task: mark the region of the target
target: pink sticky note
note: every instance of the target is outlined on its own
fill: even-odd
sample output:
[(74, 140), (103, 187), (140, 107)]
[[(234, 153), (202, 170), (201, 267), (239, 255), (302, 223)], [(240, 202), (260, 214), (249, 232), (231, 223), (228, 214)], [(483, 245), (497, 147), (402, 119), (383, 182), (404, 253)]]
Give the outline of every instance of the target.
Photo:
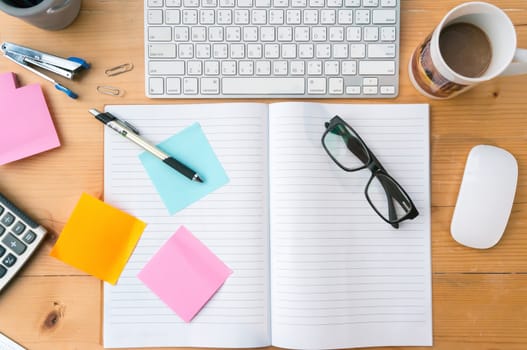
[(41, 87), (37, 83), (18, 88), (15, 73), (0, 74), (0, 151), (0, 165), (4, 164), (42, 152), (60, 146), (60, 143), (47, 106)]
[(188, 230), (182, 226), (168, 240), (140, 272), (138, 277), (147, 286), (177, 314), (186, 322), (190, 321), (217, 291), (232, 272), (228, 267)]

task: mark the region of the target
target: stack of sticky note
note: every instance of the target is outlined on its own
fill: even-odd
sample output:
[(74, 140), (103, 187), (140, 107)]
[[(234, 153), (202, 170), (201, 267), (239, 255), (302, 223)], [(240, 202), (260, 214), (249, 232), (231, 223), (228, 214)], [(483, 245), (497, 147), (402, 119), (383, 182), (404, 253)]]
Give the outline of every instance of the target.
[(16, 77), (14, 73), (2, 73), (0, 77), (0, 165), (24, 158), (58, 147), (60, 143), (41, 88), (37, 83), (18, 88)]
[(232, 271), (211, 251), (189, 231), (183, 225), (168, 240), (140, 272), (138, 278), (144, 283), (177, 314), (186, 322), (190, 322), (195, 316), (212, 297), (223, 284)]
[(229, 179), (225, 171), (210, 144), (199, 123), (195, 123), (160, 143), (157, 147), (180, 161), (198, 173), (204, 179), (203, 183), (189, 181), (186, 177), (175, 171), (148, 152), (141, 153), (140, 159), (150, 178), (160, 195), (170, 214), (174, 214), (228, 183)]
[(133, 251), (146, 225), (144, 222), (88, 194), (83, 193), (81, 197), (52, 250), (51, 255), (64, 262), (76, 268), (107, 282), (115, 284)]

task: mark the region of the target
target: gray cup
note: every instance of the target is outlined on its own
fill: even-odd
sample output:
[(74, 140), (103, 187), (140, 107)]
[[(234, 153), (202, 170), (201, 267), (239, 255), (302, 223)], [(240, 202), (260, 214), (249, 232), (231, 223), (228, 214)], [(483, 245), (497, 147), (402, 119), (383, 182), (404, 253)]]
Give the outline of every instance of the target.
[(81, 0), (0, 0), (0, 10), (10, 15), (23, 20), (39, 28), (50, 30), (57, 30), (65, 28), (72, 23), (79, 13), (81, 5)]

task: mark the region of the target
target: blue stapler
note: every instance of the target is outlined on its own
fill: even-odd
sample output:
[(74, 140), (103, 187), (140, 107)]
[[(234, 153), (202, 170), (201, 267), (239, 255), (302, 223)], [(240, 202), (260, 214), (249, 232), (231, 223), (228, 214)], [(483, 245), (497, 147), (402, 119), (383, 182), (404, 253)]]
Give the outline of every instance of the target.
[(5, 57), (54, 84), (57, 89), (65, 93), (71, 98), (75, 99), (79, 96), (71, 90), (56, 81), (52, 78), (36, 69), (40, 68), (51, 72), (71, 80), (75, 78), (80, 72), (90, 68), (90, 65), (83, 59), (75, 57), (63, 58), (8, 42), (3, 42), (1, 48)]

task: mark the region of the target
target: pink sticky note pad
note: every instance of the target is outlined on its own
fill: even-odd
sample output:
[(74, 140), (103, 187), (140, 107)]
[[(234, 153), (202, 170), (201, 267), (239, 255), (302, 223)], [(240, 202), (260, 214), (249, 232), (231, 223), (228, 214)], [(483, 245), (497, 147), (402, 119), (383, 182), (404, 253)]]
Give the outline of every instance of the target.
[(45, 151), (58, 147), (60, 143), (41, 88), (39, 84), (33, 84), (18, 88), (16, 77), (14, 73), (5, 73), (0, 75), (0, 165), (24, 158)]
[(190, 322), (221, 286), (232, 272), (225, 264), (188, 230), (182, 226), (168, 240), (140, 272), (138, 278), (147, 286), (177, 314), (186, 322)]

